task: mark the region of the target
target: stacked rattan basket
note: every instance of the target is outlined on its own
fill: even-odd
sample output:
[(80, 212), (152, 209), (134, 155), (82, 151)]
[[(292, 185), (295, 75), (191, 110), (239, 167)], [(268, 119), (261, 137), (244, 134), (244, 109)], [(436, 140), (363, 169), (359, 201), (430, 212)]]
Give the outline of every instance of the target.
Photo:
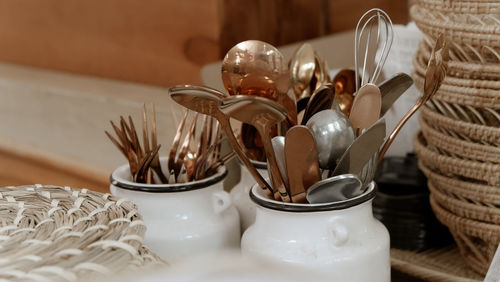
[(31, 186), (5, 187), (0, 189), (0, 281), (67, 281), (101, 279), (106, 276), (164, 263), (163, 261), (142, 245), (143, 237), (146, 228), (135, 204), (125, 199), (118, 199), (111, 195), (95, 192), (85, 189), (75, 189), (65, 187), (35, 185)]
[(443, 1), (433, 0), (418, 0), (411, 9), (411, 16), (424, 35), (414, 60), (414, 70), (413, 77), (418, 88), (423, 89), (425, 69), (435, 40), (440, 33), (444, 33), (450, 44), (450, 58), (447, 75), (440, 89), (432, 100), (423, 109), (420, 117), (421, 131), (415, 138), (415, 148), (420, 160), (419, 165), (428, 178), (431, 192), (431, 205), (438, 219), (450, 229), (459, 248), (468, 265), (481, 274), (485, 274), (500, 241), (500, 2), (496, 0)]

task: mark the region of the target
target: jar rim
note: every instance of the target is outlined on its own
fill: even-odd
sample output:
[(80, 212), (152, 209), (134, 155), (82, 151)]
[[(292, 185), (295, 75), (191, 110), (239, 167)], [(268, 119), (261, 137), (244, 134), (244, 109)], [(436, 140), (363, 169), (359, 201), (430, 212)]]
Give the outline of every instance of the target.
[[(113, 171), (110, 176), (110, 183), (116, 187), (124, 189), (144, 192), (157, 193), (184, 192), (204, 188), (221, 181), (227, 176), (227, 168), (223, 165), (220, 166), (215, 174), (209, 177), (199, 180), (185, 183), (167, 184), (152, 184), (136, 183), (129, 180), (124, 175), (130, 176), (129, 164), (124, 164)], [(160, 157), (160, 163), (168, 163), (168, 157)]]
[(288, 212), (319, 212), (346, 209), (366, 202), (374, 198), (377, 190), (377, 185), (373, 180), (368, 186), (363, 193), (352, 198), (340, 201), (327, 203), (309, 204), (291, 203), (287, 203), (267, 198), (263, 189), (256, 183), (249, 192), (251, 200), (258, 205), (262, 207), (274, 210)]

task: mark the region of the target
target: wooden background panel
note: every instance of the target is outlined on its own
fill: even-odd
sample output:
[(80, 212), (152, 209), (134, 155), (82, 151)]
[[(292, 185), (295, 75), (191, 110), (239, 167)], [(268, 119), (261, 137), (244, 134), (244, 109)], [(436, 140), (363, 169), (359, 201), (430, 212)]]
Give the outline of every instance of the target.
[(69, 186), (75, 188), (86, 188), (105, 193), (109, 192), (109, 178), (108, 174), (96, 172), (84, 167), (73, 164), (63, 160), (56, 159), (45, 154), (26, 148), (22, 150), (13, 150), (12, 147), (7, 148), (0, 145), (0, 187), (7, 186), (42, 184), (46, 184), (62, 186)]
[(406, 24), (408, 20), (408, 1), (402, 0), (374, 0), (370, 1), (360, 0), (256, 0), (252, 1), (230, 0), (220, 0), (219, 14), (221, 22), (220, 45), (222, 57), (232, 46), (239, 42), (250, 39), (259, 39), (278, 46), (323, 36), (333, 33), (354, 29), (360, 17), (368, 10), (375, 7), (385, 10), (395, 24)]
[(135, 0), (76, 0), (72, 1), (50, 0), (26, 0), (20, 1), (0, 0), (0, 61), (8, 62), (110, 78), (167, 86), (186, 83), (201, 84), (200, 71), (202, 65), (219, 60), (233, 46), (242, 40), (259, 39), (279, 46), (353, 28), (361, 15), (371, 7), (380, 7), (387, 11), (395, 23), (406, 23), (408, 18), (408, 2), (404, 0), (251, 0), (188, 0), (184, 1), (162, 0), (139, 1)]
[(133, 0), (78, 0), (72, 1), (50, 0), (26, 0), (20, 1), (0, 0), (0, 60), (40, 67), (125, 80), (129, 80), (160, 85), (169, 85), (181, 83), (200, 83), (199, 72), (202, 65), (218, 58), (218, 47), (217, 4), (216, 0), (192, 0), (188, 1), (156, 0), (141, 1)]

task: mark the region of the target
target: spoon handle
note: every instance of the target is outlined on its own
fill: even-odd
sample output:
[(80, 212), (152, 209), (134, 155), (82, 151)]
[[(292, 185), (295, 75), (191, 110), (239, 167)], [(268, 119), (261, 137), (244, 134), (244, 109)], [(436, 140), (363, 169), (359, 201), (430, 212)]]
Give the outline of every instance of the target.
[(290, 195), (282, 177), (276, 159), (273, 147), (269, 137), (270, 132), (269, 128), (266, 127), (262, 128), (257, 128), (261, 136), (261, 139), (263, 143), (266, 156), (269, 166), (269, 174), (274, 188), (279, 194), (279, 196), (283, 202), (291, 202)]
[(380, 149), (377, 161), (377, 166), (380, 164), (385, 154), (397, 135), (401, 129), (404, 125), (412, 116), (423, 104), (423, 100), (419, 98), (419, 100), (404, 116), (393, 130), (388, 138), (384, 143), (381, 149)]
[(241, 161), (246, 167), (252, 176), (256, 181), (260, 187), (267, 190), (272, 196), (273, 194), (273, 190), (256, 169), (251, 163), (249, 159), (245, 154), (241, 148), (234, 134), (228, 117), (221, 113), (217, 118), (222, 128), (225, 132), (229, 142)]

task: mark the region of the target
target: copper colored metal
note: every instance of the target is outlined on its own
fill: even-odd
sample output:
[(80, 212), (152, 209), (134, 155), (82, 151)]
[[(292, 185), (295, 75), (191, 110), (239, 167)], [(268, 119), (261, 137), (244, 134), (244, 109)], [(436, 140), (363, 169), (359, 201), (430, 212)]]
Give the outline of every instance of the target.
[(306, 203), (306, 192), (309, 187), (321, 180), (318, 157), (318, 153), (312, 132), (305, 126), (299, 125), (290, 129), (287, 133), (285, 139), (285, 154), (286, 166), (292, 202), (297, 203)]

